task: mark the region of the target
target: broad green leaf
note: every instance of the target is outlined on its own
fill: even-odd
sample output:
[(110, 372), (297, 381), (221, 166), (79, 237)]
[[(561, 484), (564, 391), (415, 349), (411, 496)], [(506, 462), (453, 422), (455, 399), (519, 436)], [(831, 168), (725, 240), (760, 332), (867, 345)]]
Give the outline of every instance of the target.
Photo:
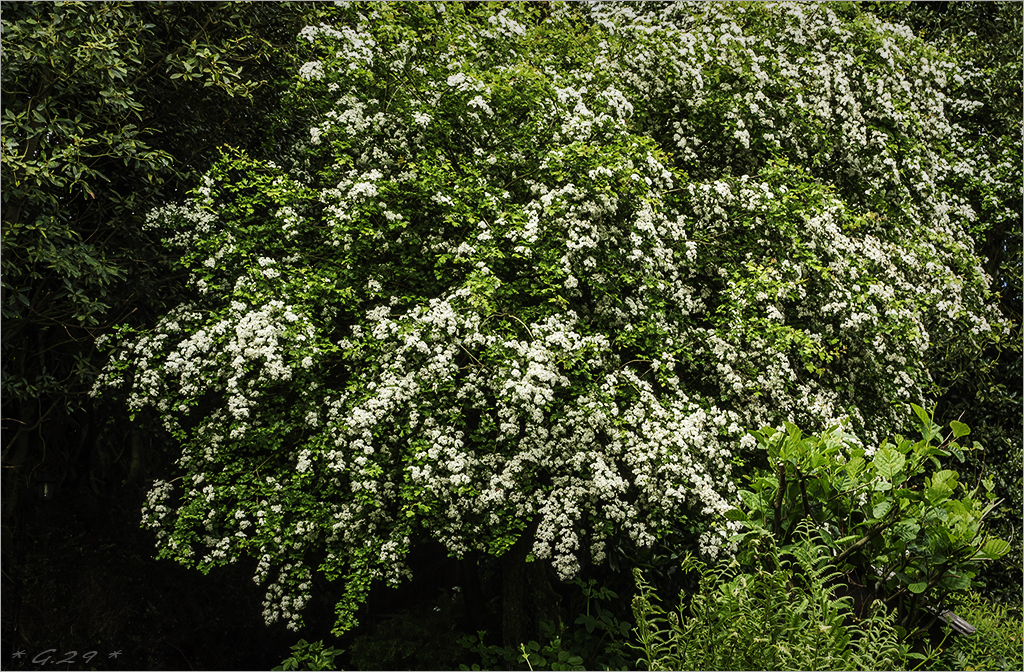
[[(949, 528), (942, 526), (930, 526), (926, 528), (928, 540), (928, 550), (933, 553), (944, 553), (951, 547), (952, 540)], [(932, 557), (932, 563), (937, 562), (936, 558)]]
[(892, 508), (892, 501), (886, 499), (874, 504), (872, 511), (872, 517), (876, 519), (881, 518)]
[(897, 451), (886, 445), (878, 451), (872, 460), (875, 465), (878, 473), (881, 477), (890, 481), (893, 480), (903, 467), (906, 461), (904, 456)]
[(783, 423), (786, 430), (791, 441), (796, 444), (802, 439), (802, 431), (794, 424), (788, 421), (784, 421)]
[(906, 541), (911, 541), (915, 539), (921, 528), (919, 524), (913, 520), (907, 520), (897, 523), (893, 528), (893, 533), (899, 537)]
[(944, 578), (938, 583), (939, 587), (949, 592), (964, 591), (970, 589), (972, 583), (970, 573), (965, 573), (962, 575), (952, 575)]
[(950, 470), (941, 470), (934, 473), (931, 478), (926, 480), (927, 486), (925, 490), (925, 494), (926, 498), (931, 504), (936, 505), (947, 499), (955, 490), (957, 483), (957, 473)]
[(749, 520), (749, 519), (746, 513), (740, 509), (733, 508), (729, 510), (724, 513), (724, 517), (728, 520), (737, 521), (745, 521)]
[(1011, 545), (1007, 541), (996, 538), (989, 538), (975, 556), (982, 559), (988, 559), (995, 560), (1001, 558), (1009, 552)]
[(743, 503), (749, 510), (754, 511), (760, 510), (765, 506), (763, 497), (755, 493), (745, 490), (739, 490), (738, 494)]
[(927, 587), (927, 582), (916, 582), (908, 585), (907, 587), (911, 592), (919, 594), (923, 592)]
[(933, 422), (929, 413), (919, 406), (912, 404), (915, 413), (921, 421), (920, 430), (923, 441), (930, 442), (941, 432), (941, 428)]
[(949, 453), (956, 457), (958, 462), (963, 463), (965, 460), (965, 456), (960, 446), (956, 442), (951, 442), (947, 447)]
[(856, 455), (849, 460), (846, 466), (846, 470), (851, 479), (855, 478), (863, 469), (866, 463), (864, 459), (860, 455)]
[(931, 424), (931, 419), (929, 415), (925, 409), (918, 405), (912, 403), (911, 406), (914, 412), (921, 421), (923, 426), (927, 426)]
[(953, 432), (955, 438), (959, 438), (966, 435), (970, 433), (970, 428), (965, 424), (955, 420), (950, 422), (950, 426)]

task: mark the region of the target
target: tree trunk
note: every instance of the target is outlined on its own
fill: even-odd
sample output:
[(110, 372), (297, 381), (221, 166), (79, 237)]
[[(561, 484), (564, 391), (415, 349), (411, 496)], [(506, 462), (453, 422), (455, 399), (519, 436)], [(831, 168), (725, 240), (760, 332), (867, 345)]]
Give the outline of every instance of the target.
[[(526, 560), (533, 543), (536, 524), (531, 524), (523, 532), (518, 540), (501, 558), (503, 586), (503, 645), (518, 650), (520, 645), (528, 640), (531, 621), (526, 605)], [(508, 669), (518, 669), (514, 666)]]
[(490, 627), (496, 629), (485, 607), (484, 591), (482, 587), (478, 562), (478, 551), (471, 551), (458, 561), (460, 566), (460, 581), (459, 585), (462, 589), (465, 608), (464, 616), (467, 632), (473, 632), (480, 629), (491, 629), (482, 626), (482, 624), (491, 623)]
[(144, 459), (145, 447), (143, 443), (143, 437), (142, 430), (137, 427), (133, 427), (130, 434), (131, 448), (131, 455), (129, 471), (127, 476), (121, 484), (130, 488), (134, 488), (144, 479), (145, 475)]

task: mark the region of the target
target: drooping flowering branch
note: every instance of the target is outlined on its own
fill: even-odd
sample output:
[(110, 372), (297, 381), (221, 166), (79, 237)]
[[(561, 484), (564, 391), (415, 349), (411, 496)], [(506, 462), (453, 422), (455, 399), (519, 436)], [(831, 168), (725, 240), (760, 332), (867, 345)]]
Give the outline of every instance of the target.
[(309, 136), (269, 162), (229, 152), (188, 201), (150, 214), (191, 275), (196, 299), (168, 314), (150, 332), (122, 333), (101, 386), (127, 386), (133, 408), (154, 410), (182, 445), (182, 488), (156, 483), (143, 516), (158, 533), (162, 554), (205, 569), (249, 554), (261, 559), (257, 582), (269, 582), (266, 617), (299, 624), (313, 569), (346, 582), (337, 628), (348, 629), (373, 577), (394, 583), (409, 575), (403, 560), (411, 544), (433, 537), (458, 556), (473, 548), (501, 556), (535, 523), (531, 552), (567, 579), (624, 537), (645, 546), (682, 519), (708, 555), (722, 552), (734, 497), (733, 464), (755, 445), (743, 428), (791, 420), (812, 429), (845, 420), (871, 442), (899, 425), (893, 400), (922, 401), (931, 391), (927, 350), (935, 334), (972, 332), (976, 349), (1003, 329), (962, 226), (972, 216), (946, 185), (945, 139), (958, 135), (932, 101), (946, 90), (931, 53), (902, 29), (805, 5), (681, 5), (637, 16), (625, 5), (557, 6), (544, 18), (527, 4), (479, 8), (426, 4), (343, 6), (334, 24), (304, 29), (314, 59), (301, 68), (292, 93), (296, 114), (309, 119)]

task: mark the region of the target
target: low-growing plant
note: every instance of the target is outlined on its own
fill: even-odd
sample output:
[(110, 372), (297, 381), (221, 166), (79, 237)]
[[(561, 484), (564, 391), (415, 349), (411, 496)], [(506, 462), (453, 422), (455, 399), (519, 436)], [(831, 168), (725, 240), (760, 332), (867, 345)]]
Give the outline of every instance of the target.
[(480, 662), (470, 665), (462, 664), (460, 670), (520, 669), (525, 665), (531, 670), (585, 670), (583, 657), (563, 647), (561, 638), (554, 634), (553, 626), (547, 622), (542, 625), (544, 633), (543, 643), (533, 640), (521, 644), (518, 650), (512, 647), (485, 644), (484, 639), (487, 633), (483, 631), (461, 638), (460, 643), (479, 658)]
[(638, 645), (633, 646), (644, 654), (637, 663), (650, 670), (792, 669), (899, 670), (914, 656), (900, 639), (894, 613), (876, 601), (865, 619), (855, 618), (852, 598), (840, 595), (839, 573), (831, 564), (831, 549), (806, 522), (800, 522), (796, 531), (797, 541), (780, 550), (771, 534), (763, 530), (746, 538), (745, 546), (755, 564), (743, 566), (736, 558), (720, 561), (713, 569), (689, 556), (683, 562), (683, 571), (695, 571), (700, 575), (699, 590), (688, 598), (681, 592), (678, 610), (665, 611), (639, 569), (633, 571), (640, 594), (633, 599)]
[(484, 644), (485, 631), (464, 637), (459, 641), (465, 648), (479, 656), (481, 663), (461, 666), (463, 670), (498, 669), (505, 667), (527, 667), (532, 670), (630, 669), (629, 652), (630, 623), (619, 618), (613, 607), (619, 597), (616, 592), (592, 579), (585, 582), (580, 578), (572, 582), (582, 590), (583, 610), (573, 622), (574, 627), (548, 621), (541, 621), (539, 641), (532, 640), (520, 644), (519, 648)]
[(276, 671), (307, 670), (335, 670), (334, 659), (344, 651), (330, 647), (324, 648), (323, 641), (313, 642), (306, 642), (303, 638), (297, 643), (291, 647), (292, 655), (272, 670)]
[(568, 632), (563, 626), (560, 637), (569, 641), (568, 650), (581, 655), (588, 669), (629, 669), (629, 659), (628, 643), (631, 627), (630, 621), (621, 619), (613, 607), (619, 602), (619, 595), (606, 586), (599, 586), (596, 580), (590, 579), (586, 582), (578, 579), (574, 582), (581, 588), (585, 601), (584, 612), (578, 615), (574, 622), (578, 627)]
[(954, 457), (963, 462), (965, 447), (958, 442), (971, 431), (965, 424), (953, 420), (950, 433), (943, 439), (940, 428), (922, 407), (911, 405), (920, 423), (921, 440), (915, 442), (897, 434), (892, 441), (883, 440), (877, 449), (866, 449), (840, 426), (833, 426), (817, 437), (804, 437), (797, 426), (785, 422), (785, 433), (768, 428), (752, 433), (767, 453), (769, 468), (750, 477), (750, 490), (739, 490), (742, 506), (726, 513), (726, 517), (739, 522), (745, 531), (732, 538), (737, 542), (769, 532), (785, 547), (802, 522), (816, 529), (822, 544), (826, 545), (831, 566), (862, 593), (864, 605), (877, 598), (900, 611), (900, 626), (913, 631), (922, 616), (931, 615), (926, 606), (943, 607), (950, 597), (979, 585), (976, 578), (984, 561), (998, 559), (1009, 550), (1008, 542), (986, 535), (983, 521), (998, 504), (991, 480), (983, 479), (972, 488), (958, 480), (958, 472), (943, 468), (941, 460)]
[(1010, 613), (1006, 606), (998, 604), (975, 592), (971, 591), (957, 598), (951, 606), (959, 616), (977, 629), (972, 635), (962, 635), (955, 638), (943, 652), (939, 662), (943, 664), (935, 669), (968, 670), (1024, 670), (1022, 655), (1022, 622), (1019, 616)]

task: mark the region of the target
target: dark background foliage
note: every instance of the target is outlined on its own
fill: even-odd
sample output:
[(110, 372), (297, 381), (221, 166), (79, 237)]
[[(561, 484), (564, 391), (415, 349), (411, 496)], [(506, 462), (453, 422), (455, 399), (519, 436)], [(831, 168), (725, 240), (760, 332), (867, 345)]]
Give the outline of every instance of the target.
[[(294, 70), (291, 60), (297, 32), (320, 6), (294, 3), (101, 3), (3, 2), (0, 8), (3, 23), (2, 320), (4, 665), (8, 664), (19, 600), (17, 644), (27, 651), (135, 648), (135, 656), (100, 664), (131, 668), (229, 667), (240, 623), (261, 624), (259, 597), (245, 609), (223, 610), (213, 599), (232, 604), (255, 594), (251, 581), (213, 582), (152, 560), (152, 539), (137, 527), (149, 475), (168, 469), (173, 458), (157, 435), (129, 419), (126, 409), (97, 404), (87, 395), (102, 361), (94, 340), (118, 324), (143, 324), (179, 300), (181, 284), (142, 227), (147, 210), (183, 196), (227, 143), (257, 152), (274, 139), (280, 93)], [(212, 627), (217, 618), (228, 625), (221, 642), (192, 653), (194, 630)], [(45, 477), (53, 479), (57, 492), (52, 506), (37, 507), (25, 488)], [(142, 613), (147, 599), (160, 605)], [(250, 643), (270, 642), (258, 635)]]

